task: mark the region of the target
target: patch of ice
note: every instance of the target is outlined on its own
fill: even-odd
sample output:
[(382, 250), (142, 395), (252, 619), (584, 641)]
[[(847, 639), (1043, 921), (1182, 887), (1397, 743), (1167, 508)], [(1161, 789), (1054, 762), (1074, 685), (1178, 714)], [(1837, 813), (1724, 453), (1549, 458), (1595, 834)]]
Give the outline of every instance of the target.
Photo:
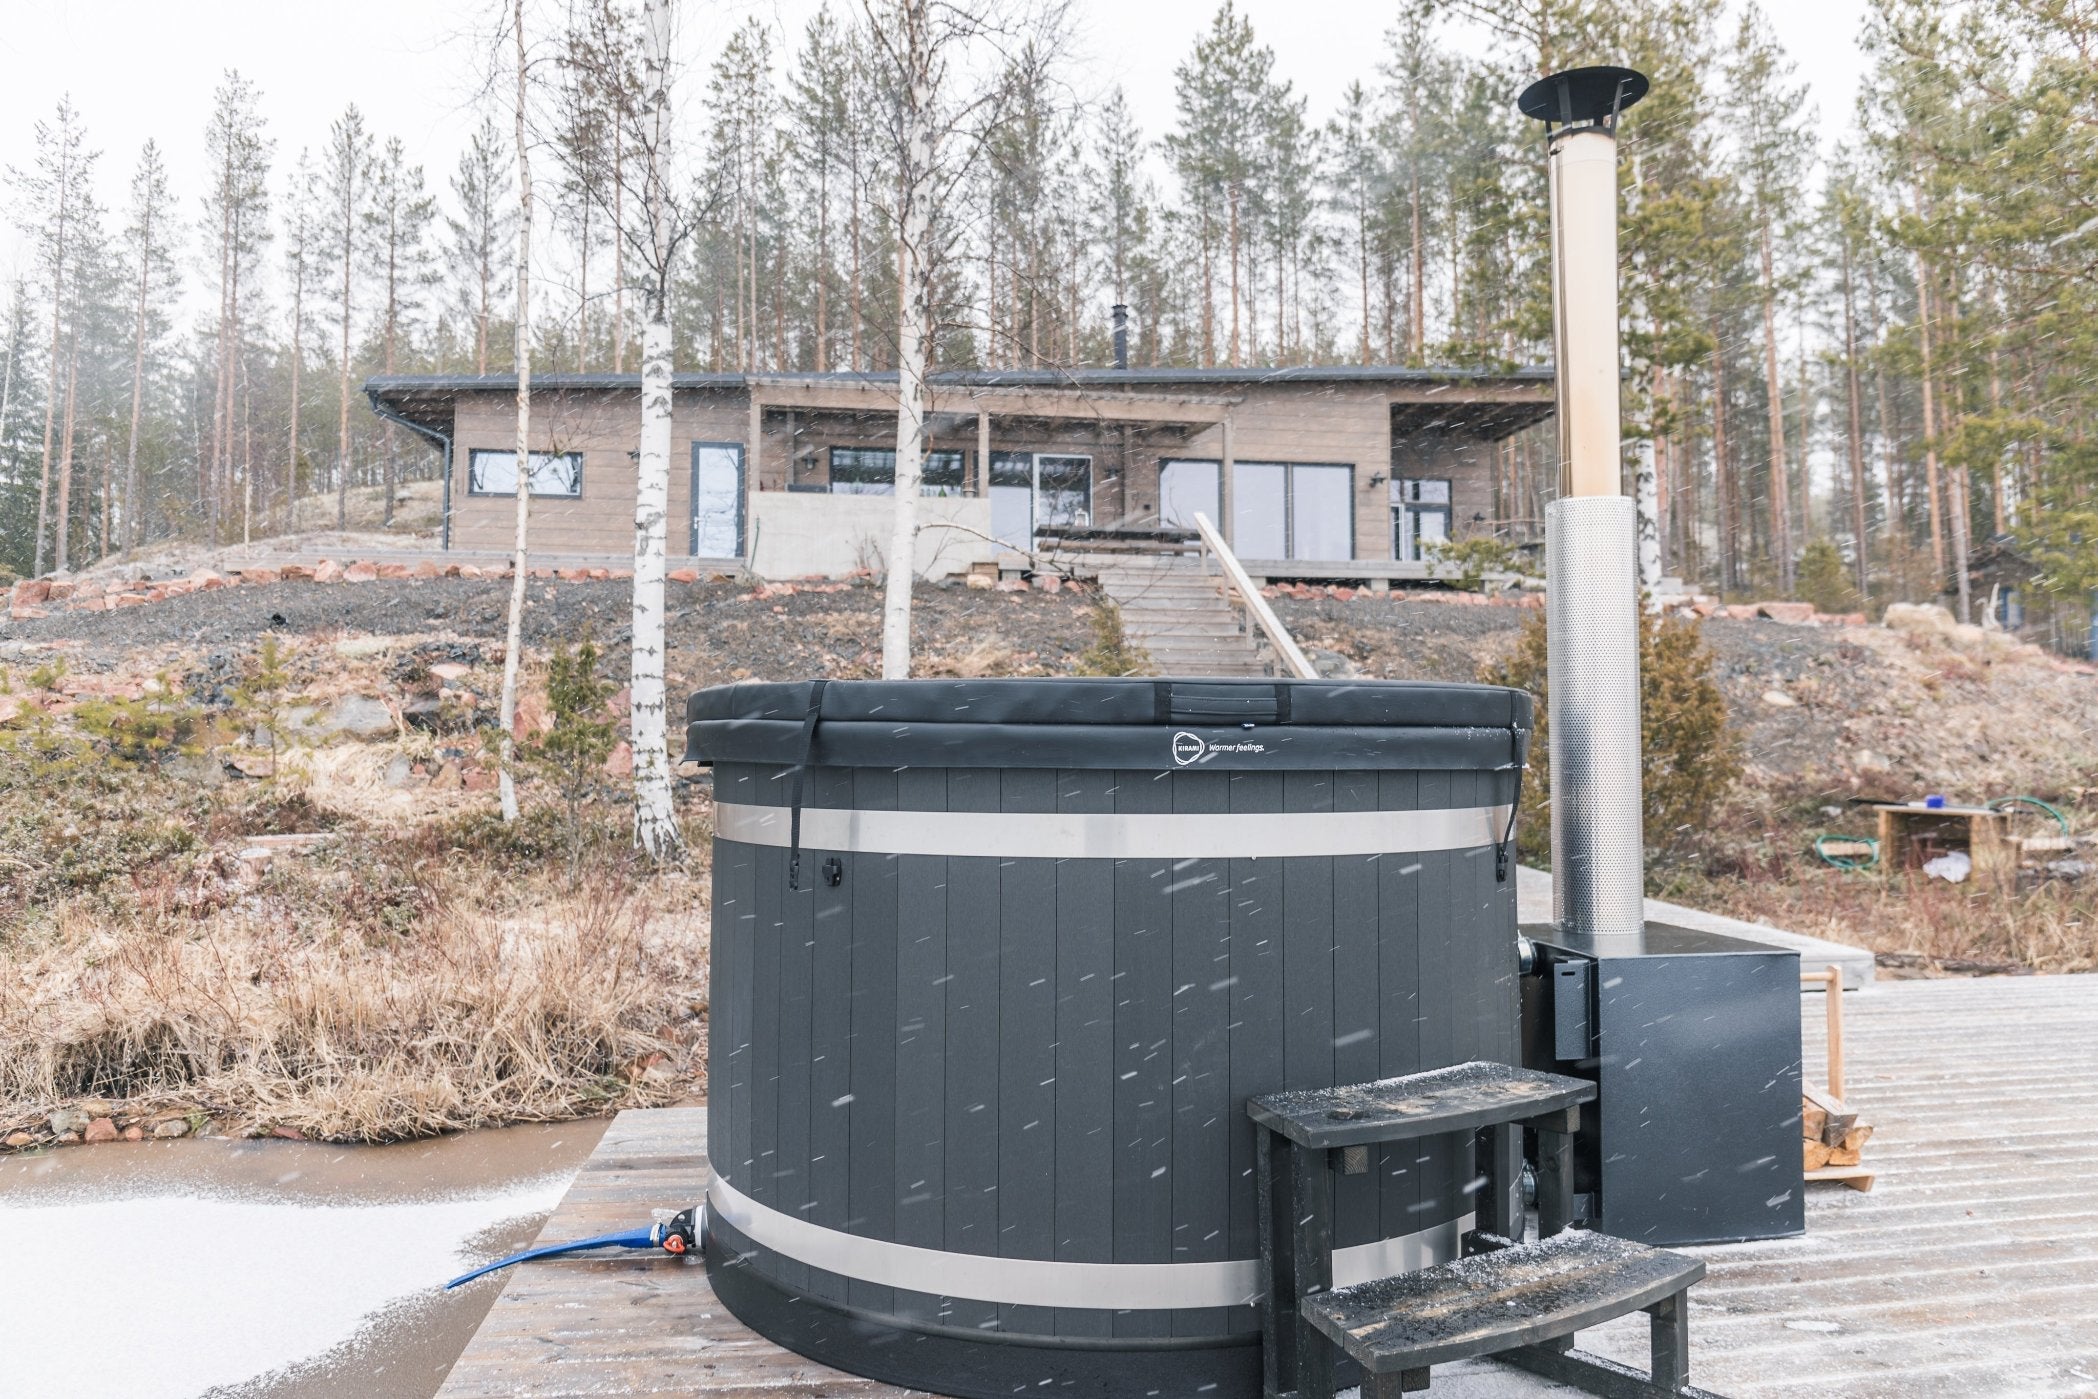
[(15, 1393), (78, 1393), (83, 1375), (91, 1374), (98, 1392), (150, 1399), (176, 1399), (297, 1367), (350, 1340), (376, 1316), (439, 1290), (446, 1279), (483, 1260), (469, 1243), (503, 1222), (552, 1210), (565, 1188), (566, 1176), (552, 1176), (493, 1195), (387, 1204), (252, 1202), (185, 1194), (0, 1206), (0, 1349)]

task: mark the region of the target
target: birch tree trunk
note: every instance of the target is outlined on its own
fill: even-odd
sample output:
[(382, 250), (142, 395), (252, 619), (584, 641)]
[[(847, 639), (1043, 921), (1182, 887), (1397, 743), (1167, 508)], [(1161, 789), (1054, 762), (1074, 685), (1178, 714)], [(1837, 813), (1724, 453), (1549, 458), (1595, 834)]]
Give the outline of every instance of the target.
[(1636, 445), (1634, 484), (1638, 582), (1648, 611), (1659, 614), (1659, 587), (1662, 574), (1655, 439), (1650, 433)]
[(886, 571), (882, 658), (884, 679), (908, 678), (911, 659), (911, 607), (925, 420), (930, 303), (926, 283), (933, 183), (932, 46), (930, 0), (903, 0), (897, 9), (903, 30), (899, 48), (905, 64), (900, 157), (897, 266), (899, 306), (898, 329), (898, 406), (894, 482), (894, 518)]
[(633, 758), (635, 842), (655, 862), (676, 859), (685, 848), (673, 804), (666, 726), (665, 665), (665, 555), (672, 426), (672, 339), (669, 307), (672, 249), (667, 183), (669, 179), (671, 0), (646, 0), (649, 48), (645, 61), (650, 135), (644, 206), (649, 229), (650, 284), (642, 347), (642, 379), (631, 618), (630, 735)]
[(516, 259), (517, 305), (514, 350), (517, 377), (515, 465), (515, 527), (503, 679), (500, 701), (501, 742), (498, 792), (502, 819), (508, 824), (520, 815), (514, 779), (518, 685), (522, 644), (522, 615), (525, 603), (530, 492), (530, 311), (529, 258), (533, 212), (533, 195), (528, 152), (526, 43), (524, 34), (525, 0), (513, 0), (516, 76), (515, 129), (520, 187), (520, 220)]

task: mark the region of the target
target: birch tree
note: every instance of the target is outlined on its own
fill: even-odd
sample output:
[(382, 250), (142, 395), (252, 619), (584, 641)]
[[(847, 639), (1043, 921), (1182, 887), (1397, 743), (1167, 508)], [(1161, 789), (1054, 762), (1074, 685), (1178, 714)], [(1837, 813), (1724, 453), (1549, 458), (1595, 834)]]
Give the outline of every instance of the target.
[(692, 224), (673, 192), (674, 168), (671, 160), (672, 0), (645, 0), (646, 45), (643, 64), (638, 149), (643, 160), (645, 239), (638, 248), (646, 278), (631, 621), (630, 734), (633, 757), (635, 842), (651, 859), (661, 862), (679, 857), (685, 849), (672, 798), (665, 687), (665, 558), (673, 408), (672, 373), (671, 294), (676, 253)]
[(921, 483), (930, 401), (930, 358), (936, 337), (935, 298), (943, 241), (953, 236), (955, 223), (937, 224), (935, 210), (960, 186), (997, 122), (1002, 89), (995, 81), (953, 71), (974, 44), (1009, 49), (992, 73), (1006, 71), (1016, 50), (1029, 42), (1048, 47), (1061, 23), (1062, 9), (1054, 5), (1024, 10), (995, 0), (863, 0), (876, 81), (895, 94), (890, 130), (894, 167), (893, 201), (888, 220), (895, 231), (897, 416), (892, 529), (886, 563), (882, 656), (883, 678), (906, 678), (911, 666), (911, 610)]
[(518, 235), (516, 239), (514, 357), (517, 375), (513, 554), (500, 711), (501, 734), (498, 791), (501, 816), (506, 823), (515, 822), (519, 814), (513, 771), (515, 754), (518, 689), (522, 644), (522, 616), (525, 603), (530, 494), (531, 406), (531, 349), (530, 250), (534, 210), (530, 153), (528, 53), (525, 26), (525, 0), (514, 0), (511, 18), (515, 65), (514, 128), (518, 181)]

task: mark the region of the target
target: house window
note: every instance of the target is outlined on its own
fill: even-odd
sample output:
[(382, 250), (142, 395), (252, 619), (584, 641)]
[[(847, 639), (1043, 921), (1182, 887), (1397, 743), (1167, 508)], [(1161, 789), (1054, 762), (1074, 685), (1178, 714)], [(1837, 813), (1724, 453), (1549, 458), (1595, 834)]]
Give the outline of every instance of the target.
[(1343, 464), (1236, 462), (1232, 473), (1232, 547), (1243, 558), (1262, 560), (1302, 560), (1339, 561), (1353, 558), (1353, 470)]
[(1398, 478), (1391, 483), (1395, 554), (1400, 561), (1424, 562), (1432, 547), (1451, 538), (1452, 482), (1446, 478)]
[[(533, 496), (579, 498), (581, 493), (583, 459), (581, 453), (534, 453), (530, 454), (531, 470), (529, 489)], [(475, 450), (469, 456), (468, 483), (469, 495), (514, 496), (517, 484), (515, 451)]]
[[(830, 489), (831, 493), (893, 495), (895, 475), (895, 452), (888, 449), (833, 447), (830, 451)], [(925, 454), (921, 472), (921, 496), (960, 496), (964, 489), (965, 453), (958, 451), (932, 451)]]

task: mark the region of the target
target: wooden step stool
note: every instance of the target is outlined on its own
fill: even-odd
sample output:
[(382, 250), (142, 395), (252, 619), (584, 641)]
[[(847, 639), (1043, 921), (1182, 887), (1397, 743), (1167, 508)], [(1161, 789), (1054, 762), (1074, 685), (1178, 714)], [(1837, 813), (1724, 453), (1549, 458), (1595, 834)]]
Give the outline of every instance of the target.
[[(1687, 1290), (1706, 1273), (1697, 1259), (1587, 1231), (1572, 1231), (1572, 1144), (1581, 1104), (1597, 1094), (1590, 1081), (1478, 1061), (1420, 1074), (1345, 1087), (1274, 1094), (1249, 1100), (1248, 1113), (1261, 1130), (1255, 1155), (1263, 1279), (1263, 1382), (1266, 1399), (1332, 1399), (1338, 1353), (1347, 1355), (1365, 1372), (1364, 1399), (1387, 1399), (1428, 1388), (1431, 1365), (1487, 1355), (1611, 1399), (1714, 1399), (1689, 1385)], [(1483, 1183), (1476, 1197), (1477, 1228), (1464, 1238), (1462, 1257), (1447, 1264), (1336, 1290), (1332, 1286), (1334, 1173), (1366, 1170), (1369, 1145), (1452, 1134), (1472, 1135)], [(1640, 1309), (1651, 1314), (1651, 1376), (1571, 1348), (1573, 1333)], [(1520, 1178), (1524, 1127), (1538, 1133), (1538, 1242), (1526, 1243)]]

